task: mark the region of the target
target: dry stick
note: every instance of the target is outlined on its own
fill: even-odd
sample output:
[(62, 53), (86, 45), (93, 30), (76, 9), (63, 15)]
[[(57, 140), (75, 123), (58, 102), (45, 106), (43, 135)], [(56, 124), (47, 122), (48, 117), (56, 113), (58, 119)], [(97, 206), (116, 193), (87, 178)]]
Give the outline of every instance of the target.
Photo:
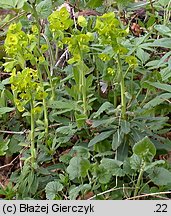
[(141, 195), (128, 198), (125, 200), (131, 200), (135, 199), (140, 198), (151, 196), (162, 195), (163, 193), (163, 195), (167, 194), (171, 194), (171, 192), (167, 192), (169, 191), (165, 192), (160, 192), (156, 193), (146, 194)]
[(0, 170), (4, 168), (9, 166), (13, 166), (14, 161), (18, 159), (18, 157), (19, 159), (22, 153), (23, 155), (23, 153), (27, 148), (28, 147), (24, 147), (21, 153), (14, 158), (9, 164), (4, 165), (0, 167)]
[(0, 130), (0, 133), (15, 134), (17, 134), (22, 135), (28, 133), (30, 131), (24, 130), (26, 131), (20, 132), (12, 131)]
[(10, 76), (10, 73), (8, 72), (0, 72), (0, 75), (6, 75)]
[(0, 167), (0, 170), (5, 168), (9, 166), (13, 166), (14, 161), (17, 160), (18, 156), (19, 157), (19, 155), (13, 159), (9, 164), (4, 165)]
[[(108, 190), (95, 195), (89, 198), (88, 200), (92, 200), (92, 199), (97, 197), (98, 196), (103, 195), (107, 193), (119, 190), (123, 190), (123, 187), (118, 187), (120, 188), (113, 188)], [(128, 187), (124, 187), (124, 190), (129, 189), (130, 190), (131, 188), (131, 190), (135, 188)]]
[(16, 19), (17, 19), (26, 14), (28, 12), (23, 12), (19, 14), (8, 21), (1, 26), (0, 27), (1, 28), (3, 28), (8, 25)]
[(155, 10), (153, 5), (153, 1), (151, 0), (150, 1), (151, 8), (152, 10), (152, 14), (155, 15)]
[(68, 51), (68, 49), (65, 50), (65, 51), (61, 56), (55, 65), (56, 68), (60, 63), (64, 57), (65, 57)]
[(162, 200), (162, 199), (165, 200), (171, 200), (168, 198), (157, 195), (155, 195), (152, 197), (158, 198)]

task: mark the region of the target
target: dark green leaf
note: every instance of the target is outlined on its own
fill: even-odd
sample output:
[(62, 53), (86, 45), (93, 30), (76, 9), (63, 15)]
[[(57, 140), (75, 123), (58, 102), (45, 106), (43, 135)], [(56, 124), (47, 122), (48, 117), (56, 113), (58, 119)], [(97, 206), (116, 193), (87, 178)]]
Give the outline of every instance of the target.
[(51, 14), (52, 10), (52, 1), (50, 0), (43, 0), (45, 1), (41, 1), (36, 7), (36, 10), (39, 16), (39, 18), (41, 18), (45, 19)]
[(89, 142), (88, 146), (90, 147), (101, 141), (102, 141), (106, 139), (112, 135), (113, 131), (106, 131), (108, 132), (103, 132), (97, 135)]
[(152, 171), (151, 169), (148, 171), (150, 179), (154, 182), (154, 184), (161, 186), (166, 185), (171, 183), (171, 172), (166, 169), (162, 167), (154, 167), (154, 168)]
[(56, 181), (51, 181), (53, 182), (49, 182), (46, 186), (45, 190), (46, 194), (46, 198), (50, 200), (53, 200), (59, 191), (62, 191), (63, 187), (63, 186), (60, 182)]
[(129, 122), (125, 120), (121, 120), (121, 132), (124, 132), (122, 133), (127, 134), (131, 131), (130, 126), (131, 126)]
[(90, 163), (88, 159), (86, 159), (79, 157), (73, 157), (70, 161), (68, 168), (67, 166), (67, 171), (69, 175), (70, 180), (72, 180), (76, 178), (83, 177), (85, 177), (87, 174), (88, 169), (90, 168)]
[(0, 156), (1, 156), (5, 155), (7, 150), (8, 150), (8, 145), (10, 141), (10, 139), (7, 141), (1, 141), (0, 139)]
[(70, 200), (76, 200), (76, 199), (80, 192), (82, 193), (80, 194), (83, 194), (88, 191), (91, 190), (91, 185), (89, 184), (83, 184), (85, 185), (80, 185), (76, 187), (71, 189), (69, 193), (69, 196)]
[(146, 137), (144, 138), (140, 141), (136, 143), (133, 147), (133, 153), (137, 155), (141, 158), (146, 161), (151, 162), (151, 161), (155, 155), (156, 153), (156, 149), (154, 145), (150, 140), (148, 137)]
[(87, 6), (94, 9), (102, 5), (103, 1), (104, 0), (89, 0)]
[(170, 85), (157, 82), (146, 82), (149, 84), (159, 89), (165, 90), (166, 92), (170, 92), (171, 94), (171, 86)]
[(114, 108), (113, 104), (110, 103), (110, 102), (106, 102), (102, 104), (102, 105), (95, 114), (94, 117), (94, 118), (98, 118), (97, 117), (101, 115), (99, 114), (101, 114), (105, 111), (111, 108)]

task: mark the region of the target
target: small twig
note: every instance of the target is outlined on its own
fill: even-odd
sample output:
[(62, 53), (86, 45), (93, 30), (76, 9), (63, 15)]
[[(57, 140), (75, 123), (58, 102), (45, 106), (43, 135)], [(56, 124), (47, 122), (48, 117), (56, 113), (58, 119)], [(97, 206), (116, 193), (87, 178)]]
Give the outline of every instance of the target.
[(65, 50), (65, 51), (61, 56), (55, 65), (56, 68), (60, 63), (62, 60), (66, 55), (68, 53), (68, 49)]
[(155, 9), (153, 5), (153, 1), (151, 0), (150, 1), (151, 8), (152, 10), (152, 14), (155, 15)]
[(2, 29), (7, 25), (8, 25), (16, 19), (17, 19), (26, 14), (25, 10), (24, 12), (21, 13), (11, 19), (7, 22), (5, 23), (1, 26), (0, 27)]
[(25, 130), (22, 132), (12, 131), (0, 130), (0, 133), (15, 134), (17, 134), (22, 135), (30, 132), (29, 131)]
[(57, 127), (61, 125), (61, 123), (55, 123), (57, 124), (53, 124), (48, 126), (49, 128), (53, 128)]
[(18, 159), (19, 155), (13, 159), (9, 164), (4, 165), (0, 167), (0, 170), (10, 166), (13, 166), (14, 161)]
[(76, 20), (74, 8), (72, 6), (71, 10), (71, 14), (72, 13), (75, 27), (75, 29), (77, 29), (77, 25)]
[(170, 199), (162, 196), (156, 195), (155, 195), (152, 197), (158, 198), (162, 200), (162, 199), (165, 200), (170, 200)]
[(145, 197), (151, 196), (155, 196), (162, 195), (163, 193), (163, 195), (167, 194), (171, 194), (171, 192), (167, 192), (169, 191), (165, 192), (160, 192), (148, 194), (144, 194), (132, 197), (125, 199), (128, 200), (132, 200)]
[[(88, 200), (91, 200), (97, 197), (98, 196), (103, 195), (107, 193), (108, 193), (119, 190), (123, 190), (123, 187), (119, 187), (119, 188), (114, 187), (114, 188), (108, 190), (95, 195), (89, 198)], [(131, 190), (135, 188), (128, 187), (124, 187), (124, 190), (129, 189), (127, 190)]]
[(6, 75), (10, 76), (12, 75), (8, 72), (0, 72), (0, 75)]
[(4, 185), (0, 182), (0, 187), (1, 185), (2, 189), (5, 189)]
[(166, 101), (170, 104), (171, 104), (171, 101), (167, 99), (163, 99)]

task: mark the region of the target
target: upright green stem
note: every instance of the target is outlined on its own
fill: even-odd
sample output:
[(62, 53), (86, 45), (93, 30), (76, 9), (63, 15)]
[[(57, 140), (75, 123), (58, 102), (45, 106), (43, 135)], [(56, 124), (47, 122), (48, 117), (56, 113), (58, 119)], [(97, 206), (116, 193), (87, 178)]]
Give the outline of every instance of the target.
[(36, 25), (38, 30), (38, 49), (40, 46), (40, 31), (41, 31), (40, 27), (39, 18), (37, 13), (35, 4), (33, 2), (32, 6), (33, 10), (33, 15), (36, 21)]
[(121, 95), (121, 108), (122, 106), (121, 111), (121, 115), (122, 119), (126, 119), (126, 104), (125, 89), (125, 83), (123, 74), (121, 61), (120, 56), (119, 54), (117, 55), (118, 59), (118, 67), (120, 78)]
[[(48, 135), (48, 115), (46, 101), (44, 97), (43, 98), (43, 102), (42, 100), (43, 104), (44, 118), (45, 133), (45, 136), (47, 139)], [(39, 79), (42, 87), (43, 89), (44, 92), (44, 88), (42, 76), (39, 66), (37, 66), (38, 70)]]
[(150, 3), (153, 16), (155, 14), (155, 10), (153, 5), (153, 1), (151, 0), (150, 1)]
[(33, 165), (35, 161), (36, 157), (36, 151), (35, 147), (34, 132), (35, 125), (34, 122), (34, 114), (33, 110), (34, 106), (33, 104), (33, 100), (32, 97), (30, 102), (31, 108), (31, 164)]
[(84, 68), (81, 73), (81, 77), (82, 81), (81, 83), (82, 85), (82, 89), (83, 103), (84, 113), (86, 116), (87, 112), (87, 108), (86, 93), (86, 82), (85, 84), (86, 80), (84, 72)]
[[(33, 10), (33, 14), (35, 18), (37, 27), (38, 29), (38, 51), (40, 47), (40, 35), (41, 37), (40, 31), (41, 31), (39, 22), (39, 18), (37, 13), (35, 4), (33, 2), (32, 6)], [(48, 118), (47, 109), (46, 102), (45, 98), (43, 98), (43, 102), (44, 116), (45, 133), (45, 135), (46, 139), (48, 136)], [(39, 79), (41, 83), (43, 89), (44, 89), (42, 75), (40, 70), (39, 65), (37, 65), (39, 77)], [(50, 81), (51, 83), (51, 80)]]
[(45, 67), (45, 69), (49, 79), (52, 93), (52, 99), (55, 99), (55, 88), (53, 84), (52, 78), (53, 72), (53, 68), (55, 63), (53, 53), (50, 42), (49, 41), (47, 37), (47, 36), (42, 33), (42, 35), (46, 41), (47, 44), (49, 48), (47, 49), (49, 49), (50, 65), (50, 71), (49, 68), (46, 64)]
[(134, 193), (134, 197), (137, 196), (140, 186), (144, 171), (145, 166), (145, 162), (143, 162), (143, 164), (140, 170), (140, 171), (137, 182), (136, 184)]
[(50, 82), (51, 89), (52, 95), (52, 100), (56, 99), (55, 98), (55, 88), (53, 83), (51, 74), (50, 73), (49, 69), (47, 65), (45, 65), (45, 69)]
[(44, 118), (45, 132), (45, 136), (46, 140), (48, 136), (48, 123), (49, 125), (48, 120), (48, 114), (47, 109), (46, 102), (45, 98), (43, 98), (43, 102), (44, 112)]

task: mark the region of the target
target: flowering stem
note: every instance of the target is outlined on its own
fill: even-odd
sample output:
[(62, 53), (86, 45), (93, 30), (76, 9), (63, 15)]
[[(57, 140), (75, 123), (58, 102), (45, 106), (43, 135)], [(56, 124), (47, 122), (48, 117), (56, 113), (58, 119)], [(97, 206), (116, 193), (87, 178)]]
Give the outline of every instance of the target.
[(51, 88), (52, 96), (52, 100), (56, 99), (55, 98), (55, 88), (53, 83), (51, 74), (50, 73), (49, 69), (47, 65), (45, 65), (45, 68), (47, 75), (48, 76)]
[(33, 15), (36, 21), (36, 25), (38, 30), (38, 47), (40, 47), (40, 30), (41, 32), (40, 25), (38, 15), (37, 13), (35, 4), (33, 2), (32, 6), (33, 10)]
[(82, 94), (83, 104), (84, 114), (87, 115), (87, 108), (86, 93), (86, 81), (84, 67), (84, 63), (82, 59), (81, 65), (81, 69), (80, 67), (81, 71), (80, 69), (81, 73), (81, 81), (80, 85), (81, 85)]
[[(48, 115), (46, 101), (44, 97), (43, 98), (43, 102), (42, 100), (43, 104), (44, 118), (45, 133), (45, 137), (47, 140), (48, 134)], [(40, 82), (43, 89), (44, 92), (44, 88), (42, 76), (42, 75), (38, 64), (37, 69), (38, 67), (38, 73)]]

